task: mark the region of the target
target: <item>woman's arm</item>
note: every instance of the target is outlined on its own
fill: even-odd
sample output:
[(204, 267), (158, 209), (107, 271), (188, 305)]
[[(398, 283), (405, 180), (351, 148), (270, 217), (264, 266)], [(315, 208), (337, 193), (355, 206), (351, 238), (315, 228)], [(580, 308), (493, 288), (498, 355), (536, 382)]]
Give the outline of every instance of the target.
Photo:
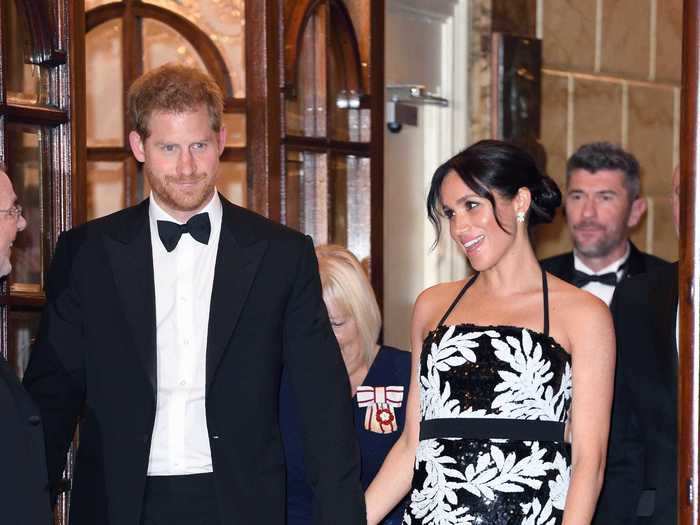
[(571, 345), (573, 382), (570, 421), (572, 437), (572, 456), (571, 479), (565, 506), (563, 525), (590, 525), (603, 481), (610, 419), (615, 361), (615, 339), (612, 321), (608, 308), (592, 296), (569, 310), (575, 312), (567, 328)]
[(406, 412), (406, 419), (403, 432), (386, 457), (381, 468), (368, 488), (365, 493), (368, 525), (374, 525), (380, 522), (401, 500), (410, 491), (414, 465), (416, 449), (418, 444), (420, 417), (418, 373), (422, 345), (426, 330), (429, 308), (425, 290), (418, 298), (415, 303), (411, 325), (411, 375)]

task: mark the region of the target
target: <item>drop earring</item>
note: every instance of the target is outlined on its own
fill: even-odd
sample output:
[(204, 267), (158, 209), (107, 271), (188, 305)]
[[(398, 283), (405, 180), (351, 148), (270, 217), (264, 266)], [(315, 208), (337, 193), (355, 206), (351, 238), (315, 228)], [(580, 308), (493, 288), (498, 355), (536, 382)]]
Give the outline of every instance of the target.
[(525, 214), (523, 211), (519, 211), (516, 215), (516, 219), (518, 223), (524, 223), (525, 221)]

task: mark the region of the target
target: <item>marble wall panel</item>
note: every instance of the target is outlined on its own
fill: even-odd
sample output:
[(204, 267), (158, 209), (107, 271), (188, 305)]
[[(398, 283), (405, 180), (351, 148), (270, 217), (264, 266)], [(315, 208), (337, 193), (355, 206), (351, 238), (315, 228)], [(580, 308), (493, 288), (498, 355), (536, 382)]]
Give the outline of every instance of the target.
[(682, 20), (683, 0), (657, 0), (656, 43), (655, 78), (661, 81), (680, 83), (681, 79), (682, 44)]
[(605, 0), (603, 4), (602, 22), (601, 71), (610, 74), (619, 75), (629, 78), (648, 79), (650, 71), (650, 0)]
[(517, 35), (535, 37), (536, 35), (536, 0), (492, 0), (492, 29), (496, 32), (512, 33)]
[(573, 250), (562, 207), (557, 212), (555, 219), (551, 224), (541, 224), (534, 227), (533, 234), (533, 243), (537, 257), (541, 259)]
[[(664, 195), (662, 196), (654, 197), (654, 211), (653, 224), (654, 229), (652, 237), (652, 253), (669, 261), (676, 261), (678, 258), (678, 240), (673, 222), (672, 201), (670, 195)], [(668, 181), (670, 189), (670, 177)]]
[(567, 69), (565, 70), (592, 72), (594, 68), (595, 49), (596, 2), (592, 0), (542, 0), (543, 17), (542, 21), (543, 55), (543, 63), (545, 67)]
[(586, 143), (605, 140), (618, 144), (622, 143), (622, 84), (611, 82), (576, 78), (574, 84), (574, 119), (573, 128), (574, 150)]
[(545, 149), (547, 157), (546, 171), (559, 184), (563, 183), (567, 156), (567, 127), (568, 117), (567, 113), (568, 103), (568, 77), (543, 74), (542, 79), (541, 135), (541, 142)]
[(642, 171), (642, 183), (644, 193), (648, 195), (667, 194), (670, 190), (670, 180), (673, 168), (674, 123), (673, 118), (673, 89), (638, 86), (629, 86), (628, 103), (628, 134), (627, 149), (635, 155), (640, 163)]

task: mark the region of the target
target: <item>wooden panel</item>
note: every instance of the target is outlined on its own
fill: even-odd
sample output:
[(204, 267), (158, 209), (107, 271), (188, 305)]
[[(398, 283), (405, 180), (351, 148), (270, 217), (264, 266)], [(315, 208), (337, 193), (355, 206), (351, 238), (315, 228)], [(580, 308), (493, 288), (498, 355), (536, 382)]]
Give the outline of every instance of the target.
[(281, 220), (281, 105), (280, 72), (281, 42), (279, 31), (281, 24), (280, 4), (275, 0), (258, 0), (254, 9), (250, 9), (252, 2), (246, 2), (246, 26), (247, 125), (248, 155), (247, 159), (248, 181), (248, 207), (277, 221)]
[(700, 145), (699, 111), (700, 97), (700, 0), (686, 0), (684, 8), (683, 61), (681, 115), (681, 147), (680, 164), (681, 174), (680, 197), (680, 228), (679, 305), (679, 389), (678, 448), (679, 454), (678, 485), (679, 525), (697, 525), (700, 515), (700, 478), (698, 441), (700, 429), (698, 392), (700, 388), (700, 322), (698, 318), (700, 298), (700, 273), (697, 268), (700, 261), (700, 230), (697, 226), (700, 219), (700, 209), (696, 200), (700, 194), (700, 157), (697, 152)]

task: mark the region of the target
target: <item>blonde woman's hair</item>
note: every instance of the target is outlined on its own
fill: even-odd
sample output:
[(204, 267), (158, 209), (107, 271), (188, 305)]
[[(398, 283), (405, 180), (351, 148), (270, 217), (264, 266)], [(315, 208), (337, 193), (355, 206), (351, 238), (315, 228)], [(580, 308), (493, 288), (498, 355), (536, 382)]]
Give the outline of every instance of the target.
[(363, 345), (363, 349), (368, 365), (373, 361), (375, 348), (381, 327), (381, 316), (374, 292), (363, 268), (355, 256), (344, 247), (337, 245), (320, 245), (316, 249), (323, 292), (323, 298), (325, 302), (334, 301), (337, 306), (355, 320)]

